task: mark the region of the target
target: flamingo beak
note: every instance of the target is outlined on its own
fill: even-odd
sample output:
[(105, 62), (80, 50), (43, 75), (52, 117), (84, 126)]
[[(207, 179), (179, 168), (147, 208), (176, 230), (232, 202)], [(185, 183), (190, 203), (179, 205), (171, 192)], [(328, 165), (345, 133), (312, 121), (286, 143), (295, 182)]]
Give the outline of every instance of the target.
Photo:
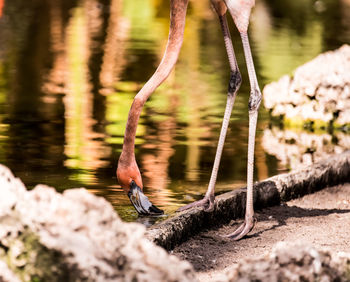
[(133, 181), (132, 181), (130, 185), (130, 189), (128, 193), (129, 198), (139, 215), (162, 215), (165, 211), (161, 210), (155, 206), (149, 201), (147, 196), (143, 193), (140, 187)]

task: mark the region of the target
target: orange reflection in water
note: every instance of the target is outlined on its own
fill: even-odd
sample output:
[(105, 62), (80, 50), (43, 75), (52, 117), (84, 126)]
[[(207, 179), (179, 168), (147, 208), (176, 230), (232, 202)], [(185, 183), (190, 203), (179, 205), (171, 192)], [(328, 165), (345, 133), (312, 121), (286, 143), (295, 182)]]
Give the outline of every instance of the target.
[[(143, 176), (144, 186), (148, 188), (156, 205), (166, 205), (173, 201), (167, 188), (170, 182), (168, 169), (170, 164), (170, 159), (174, 153), (174, 149), (173, 149), (176, 125), (176, 121), (174, 116), (171, 114), (165, 120), (157, 123), (158, 130), (156, 135), (150, 134), (146, 134), (144, 137), (148, 143), (142, 145), (143, 148), (151, 150), (154, 154), (143, 154), (142, 157), (141, 162), (143, 169)], [(173, 114), (177, 105), (177, 98), (175, 94), (171, 94), (169, 97), (169, 103), (168, 112)]]
[(2, 12), (4, 5), (4, 0), (0, 0), (0, 17), (2, 17)]
[(100, 94), (110, 94), (114, 92), (113, 86), (117, 83), (120, 74), (123, 69), (123, 67), (126, 63), (125, 50), (125, 42), (128, 35), (129, 24), (126, 18), (122, 17), (123, 0), (112, 0), (110, 8), (110, 14), (108, 22), (107, 32), (105, 42), (103, 47), (104, 51), (100, 74), (100, 82), (102, 87), (100, 90)]

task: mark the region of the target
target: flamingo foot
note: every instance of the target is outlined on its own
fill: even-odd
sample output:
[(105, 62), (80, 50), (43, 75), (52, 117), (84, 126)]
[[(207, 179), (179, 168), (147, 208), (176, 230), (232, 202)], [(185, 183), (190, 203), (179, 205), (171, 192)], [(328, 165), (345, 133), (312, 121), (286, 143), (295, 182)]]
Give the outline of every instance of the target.
[(223, 236), (234, 240), (237, 241), (241, 239), (247, 235), (254, 227), (256, 220), (253, 216), (249, 216), (251, 217), (246, 217), (246, 218), (243, 224), (240, 225), (233, 233), (226, 235)]
[(214, 210), (215, 196), (213, 195), (209, 195), (211, 196), (206, 196), (202, 199), (198, 201), (191, 203), (180, 208), (175, 212), (179, 212), (190, 209), (194, 207), (203, 207), (204, 209), (204, 211), (209, 212)]

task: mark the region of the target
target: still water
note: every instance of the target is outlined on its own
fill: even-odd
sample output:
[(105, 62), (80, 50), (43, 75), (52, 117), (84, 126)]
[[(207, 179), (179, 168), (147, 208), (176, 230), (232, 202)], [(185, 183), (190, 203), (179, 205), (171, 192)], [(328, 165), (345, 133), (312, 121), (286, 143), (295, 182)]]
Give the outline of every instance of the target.
[[(60, 191), (75, 187), (85, 187), (92, 192), (105, 197), (125, 220), (132, 221), (139, 218), (117, 183), (115, 174), (118, 157), (121, 151), (127, 115), (134, 96), (157, 67), (166, 43), (169, 21), (169, 0), (54, 0), (36, 0), (32, 1), (6, 0), (0, 21), (0, 163), (6, 164), (30, 189), (40, 182), (52, 186)], [(170, 214), (183, 204), (203, 197), (209, 179), (225, 104), (229, 70), (218, 20), (210, 7), (209, 1), (190, 1), (183, 46), (177, 66), (165, 83), (151, 96), (142, 113), (136, 139), (136, 158), (142, 173), (146, 193), (155, 204)], [(292, 72), (295, 68), (327, 50), (331, 50), (350, 42), (350, 2), (346, 0), (257, 0), (249, 31), (255, 64), (261, 89), (266, 84)], [(257, 133), (256, 146), (255, 181), (289, 170), (350, 147), (349, 135), (342, 132), (333, 133), (283, 129), (270, 126), (268, 113), (261, 108)], [(218, 177), (217, 193), (245, 185), (248, 125), (247, 107), (249, 92), (249, 85), (240, 39), (230, 19), (232, 35), (238, 61), (244, 80), (235, 104)]]

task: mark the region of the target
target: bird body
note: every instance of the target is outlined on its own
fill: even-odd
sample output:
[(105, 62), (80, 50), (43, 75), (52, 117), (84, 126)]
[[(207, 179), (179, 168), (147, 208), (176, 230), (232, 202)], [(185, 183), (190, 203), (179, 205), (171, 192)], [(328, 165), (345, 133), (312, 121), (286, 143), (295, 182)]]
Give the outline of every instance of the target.
[[(252, 8), (255, 4), (255, 0), (225, 0), (225, 2), (239, 32), (242, 32), (247, 31), (249, 23), (250, 13)], [(216, 0), (210, 0), (213, 1), (218, 1)]]

